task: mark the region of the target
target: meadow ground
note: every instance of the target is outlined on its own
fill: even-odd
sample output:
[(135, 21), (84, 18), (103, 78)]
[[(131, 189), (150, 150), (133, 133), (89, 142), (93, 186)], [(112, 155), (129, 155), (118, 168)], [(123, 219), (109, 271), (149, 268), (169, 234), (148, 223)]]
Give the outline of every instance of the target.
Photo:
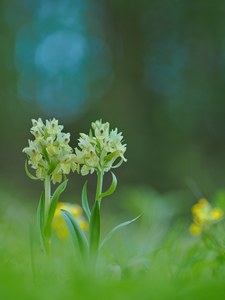
[[(60, 239), (55, 235), (53, 235), (51, 256), (47, 257), (41, 250), (36, 225), (36, 202), (29, 201), (27, 194), (21, 192), (18, 194), (1, 188), (0, 221), (0, 298), (4, 300), (13, 299), (80, 299), (125, 299), (206, 299), (225, 298), (225, 281), (224, 222), (215, 225), (210, 229), (215, 240), (205, 237), (192, 237), (188, 230), (191, 220), (191, 211), (185, 211), (185, 205), (179, 206), (178, 198), (186, 196), (178, 193), (162, 196), (151, 190), (143, 188), (127, 188), (123, 190), (103, 205), (102, 236), (113, 225), (142, 213), (141, 218), (134, 223), (118, 232), (108, 243), (101, 253), (98, 268), (94, 274), (89, 267), (81, 262), (69, 239)], [(113, 207), (113, 201), (121, 201), (120, 209), (115, 211)]]

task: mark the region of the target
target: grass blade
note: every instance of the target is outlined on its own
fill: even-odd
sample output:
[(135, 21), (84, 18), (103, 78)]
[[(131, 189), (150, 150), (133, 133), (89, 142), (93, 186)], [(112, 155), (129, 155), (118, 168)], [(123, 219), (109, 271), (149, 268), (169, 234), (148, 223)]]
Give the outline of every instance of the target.
[(102, 242), (100, 246), (100, 250), (104, 245), (114, 234), (115, 233), (120, 229), (134, 222), (140, 218), (141, 216), (140, 214), (139, 216), (131, 220), (129, 220), (118, 225), (113, 228), (106, 236)]

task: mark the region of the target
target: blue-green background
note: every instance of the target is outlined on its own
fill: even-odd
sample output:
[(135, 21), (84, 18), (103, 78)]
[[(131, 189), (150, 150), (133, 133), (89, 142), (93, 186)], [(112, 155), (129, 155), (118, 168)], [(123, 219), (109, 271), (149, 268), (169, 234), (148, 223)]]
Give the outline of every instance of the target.
[[(128, 1), (78, 0), (0, 0), (0, 299), (126, 299), (202, 299), (224, 297), (224, 222), (214, 227), (214, 232), (222, 246), (204, 243), (202, 239), (190, 237), (188, 227), (191, 221), (191, 206), (202, 196), (224, 209), (225, 159), (225, 2), (221, 0), (132, 0)], [(129, 160), (117, 170), (118, 188), (115, 194), (103, 204), (102, 236), (117, 223), (142, 214), (141, 218), (113, 239), (103, 254), (106, 269), (96, 277), (82, 269), (69, 241), (60, 241), (53, 235), (53, 254), (49, 261), (41, 252), (36, 226), (36, 207), (43, 186), (41, 182), (31, 181), (24, 172), (25, 155), (21, 152), (30, 136), (31, 119), (39, 117), (43, 119), (57, 118), (71, 134), (71, 145), (75, 148), (80, 132), (88, 132), (91, 122), (101, 118), (122, 131), (128, 146), (126, 156)], [(69, 185), (61, 200), (80, 203), (81, 188), (85, 179), (76, 174), (70, 177)], [(96, 180), (95, 176), (90, 176), (88, 186), (91, 204)], [(121, 271), (121, 279), (117, 278), (118, 265)], [(110, 181), (110, 177), (106, 176), (104, 188)]]
[(23, 172), (24, 157), (20, 151), (27, 144), (31, 118), (43, 117), (43, 119), (57, 117), (65, 126), (65, 130), (72, 132), (72, 146), (76, 145), (79, 132), (87, 132), (91, 121), (101, 118), (122, 131), (128, 146), (128, 164), (119, 170), (121, 184), (146, 184), (162, 191), (187, 188), (192, 180), (198, 185), (204, 194), (210, 194), (224, 185), (225, 115), (225, 5), (223, 1), (187, 1), (183, 0), (159, 1), (109, 1), (71, 0), (65, 1), (1, 0), (0, 19), (0, 79), (1, 175), (6, 176), (16, 183), (26, 187), (29, 183)]

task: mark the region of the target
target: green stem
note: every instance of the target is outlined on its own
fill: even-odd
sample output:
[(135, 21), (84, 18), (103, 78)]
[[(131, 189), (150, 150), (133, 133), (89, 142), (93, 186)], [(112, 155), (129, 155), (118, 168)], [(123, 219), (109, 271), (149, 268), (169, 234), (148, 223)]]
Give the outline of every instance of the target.
[[(45, 221), (44, 223), (46, 224), (48, 217), (49, 209), (51, 202), (51, 180), (49, 175), (47, 176), (46, 176), (44, 184), (45, 194)], [(46, 233), (45, 232), (44, 240), (45, 241), (43, 241), (46, 254), (50, 255), (50, 236), (46, 235)]]
[(49, 208), (51, 201), (51, 182), (49, 174), (48, 176), (46, 176), (44, 184), (45, 194), (45, 216), (47, 217), (49, 209)]
[(96, 194), (95, 201), (99, 201), (99, 205), (101, 203), (101, 199), (103, 198), (99, 198), (99, 196), (102, 192), (103, 180), (104, 171), (102, 171), (98, 170), (97, 173), (97, 183)]

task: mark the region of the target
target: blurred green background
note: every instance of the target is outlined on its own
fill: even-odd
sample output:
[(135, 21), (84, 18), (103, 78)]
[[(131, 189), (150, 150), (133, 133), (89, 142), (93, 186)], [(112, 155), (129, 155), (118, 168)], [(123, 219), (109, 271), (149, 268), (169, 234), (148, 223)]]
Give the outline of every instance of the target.
[(32, 118), (59, 118), (60, 122), (65, 125), (65, 131), (71, 131), (72, 137), (71, 144), (75, 147), (79, 132), (87, 132), (91, 122), (99, 118), (109, 122), (123, 132), (128, 148), (127, 153), (128, 163), (123, 165), (117, 172), (120, 185), (139, 185), (150, 186), (161, 192), (168, 192), (176, 190), (186, 190), (198, 196), (203, 195), (210, 197), (216, 190), (224, 187), (225, 179), (225, 98), (225, 1), (196, 0), (142, 0), (136, 1), (44, 0), (0, 0), (0, 113), (1, 145), (0, 150), (2, 183), (23, 189), (38, 189), (38, 184), (30, 182), (24, 171), (25, 156), (21, 151), (27, 144)]
[[(13, 299), (102, 299), (206, 299), (224, 295), (225, 260), (224, 255), (224, 221), (212, 227), (220, 245), (204, 243), (204, 239), (191, 237), (188, 231), (191, 220), (191, 205), (203, 196), (225, 211), (225, 57), (225, 0), (131, 0), (127, 1), (79, 0), (0, 0), (0, 127), (1, 131), (0, 170), (0, 293), (4, 300)], [(65, 132), (71, 131), (71, 146), (75, 147), (80, 132), (88, 132), (91, 122), (100, 118), (122, 131), (128, 147), (126, 155), (129, 161), (116, 170), (118, 189), (104, 204), (101, 231), (102, 238), (114, 225), (142, 214), (140, 219), (113, 237), (102, 254), (104, 272), (98, 277), (86, 274), (73, 249), (69, 240), (61, 241), (53, 234), (52, 258), (48, 259), (42, 253), (37, 230), (35, 214), (43, 183), (31, 181), (26, 175), (24, 169), (25, 154), (21, 150), (27, 146), (32, 117), (46, 119), (56, 117), (65, 127)], [(86, 178), (73, 174), (67, 189), (60, 200), (80, 203), (81, 188)], [(89, 176), (88, 194), (91, 203), (95, 187), (95, 176)], [(122, 280), (112, 277), (121, 269)], [(106, 175), (105, 185), (110, 184), (110, 175)]]

